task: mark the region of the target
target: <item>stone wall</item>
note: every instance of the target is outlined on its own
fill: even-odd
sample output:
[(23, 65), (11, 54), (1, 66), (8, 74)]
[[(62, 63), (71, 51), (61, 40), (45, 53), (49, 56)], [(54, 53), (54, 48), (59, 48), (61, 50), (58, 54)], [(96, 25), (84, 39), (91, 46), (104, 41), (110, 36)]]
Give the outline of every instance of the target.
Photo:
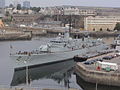
[(94, 31), (92, 30), (96, 31), (100, 31), (100, 29), (105, 30), (103, 31), (108, 30), (114, 30), (114, 29), (116, 25), (116, 23), (120, 23), (120, 17), (118, 16), (97, 16), (93, 17), (89, 16), (90, 17), (85, 17), (84, 20), (84, 28), (85, 30), (89, 30)]
[(79, 76), (84, 80), (88, 82), (101, 84), (106, 85), (116, 86), (120, 86), (120, 73), (108, 72), (97, 71), (93, 70), (89, 70), (86, 68), (85, 67), (82, 63), (77, 63), (76, 68), (75, 66), (75, 71), (78, 76)]
[(114, 24), (98, 24), (100, 25), (96, 24), (89, 24), (87, 25), (87, 29), (91, 31), (100, 31), (101, 28), (103, 30), (101, 31), (106, 31), (107, 29), (110, 30), (114, 30), (116, 23)]
[(22, 24), (31, 24), (41, 17), (41, 15), (37, 14), (29, 14), (31, 15), (27, 14), (14, 14), (12, 15), (13, 19), (13, 23), (17, 24), (15, 23)]

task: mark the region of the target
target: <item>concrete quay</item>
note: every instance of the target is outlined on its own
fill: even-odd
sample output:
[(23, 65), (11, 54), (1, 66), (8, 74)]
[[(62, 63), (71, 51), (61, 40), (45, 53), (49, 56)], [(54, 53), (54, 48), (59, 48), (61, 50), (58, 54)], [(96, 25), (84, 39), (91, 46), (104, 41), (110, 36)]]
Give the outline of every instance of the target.
[[(116, 56), (118, 57), (114, 57), (113, 59), (109, 60), (104, 60), (102, 61), (113, 63), (117, 63), (118, 67), (118, 70), (114, 71), (106, 72), (108, 71), (102, 70), (97, 70), (95, 64), (87, 65), (83, 63), (77, 62), (79, 63), (76, 63), (75, 69), (75, 73), (85, 81), (87, 82), (100, 84), (103, 85), (115, 86), (119, 86), (120, 88), (120, 56)], [(116, 53), (110, 53), (108, 54), (107, 54), (99, 56), (100, 57), (102, 58), (103, 57), (106, 55), (106, 56), (110, 55), (114, 55)], [(92, 59), (90, 58), (89, 60), (96, 59), (96, 57), (92, 58)]]
[[(77, 38), (75, 37), (80, 38), (81, 38), (87, 35), (89, 35), (91, 37), (101, 38), (106, 37), (115, 37), (119, 35), (120, 33), (120, 32), (112, 32), (98, 31), (99, 32), (91, 31), (80, 31), (76, 32), (73, 30), (70, 34), (72, 35), (70, 36)], [(53, 30), (49, 29), (48, 31), (47, 29), (47, 33), (54, 34), (64, 33), (64, 30)]]
[(46, 35), (47, 31), (47, 30), (43, 28), (39, 28), (27, 27), (5, 27), (1, 29), (12, 32), (25, 32), (23, 31), (31, 32), (31, 34), (35, 36), (40, 35)]
[(114, 37), (119, 35), (120, 33), (120, 32), (116, 32), (112, 31), (114, 32), (101, 31), (81, 31), (77, 32), (72, 32), (72, 34), (75, 38), (75, 36), (82, 37), (86, 35), (89, 35), (91, 37), (95, 37), (99, 38), (100, 36), (100, 38), (105, 37)]
[[(46, 35), (47, 33), (54, 34), (64, 33), (65, 30), (62, 28), (57, 28), (53, 27), (55, 28), (49, 27), (49, 28), (35, 27), (5, 27), (2, 29), (9, 30), (14, 31), (12, 30), (17, 31), (24, 31), (22, 30), (28, 31), (32, 31), (32, 35), (36, 35), (34, 36), (39, 35)], [(72, 29), (71, 31), (71, 35), (74, 37), (82, 37), (86, 35), (88, 35), (92, 37), (103, 37), (118, 36), (120, 33), (120, 32), (116, 32), (112, 31), (114, 32), (100, 31), (91, 31), (87, 30), (89, 31), (83, 31), (85, 30), (80, 31), (79, 29)]]
[[(24, 40), (28, 39), (27, 40), (31, 39), (32, 36), (38, 36), (50, 34), (55, 34), (64, 33), (64, 29), (60, 28), (62, 29), (53, 28), (55, 29), (51, 28), (47, 28), (33, 27), (3, 27), (5, 28), (0, 28), (1, 29), (0, 31), (1, 33), (1, 30), (4, 30), (8, 33), (4, 33), (0, 34), (0, 41), (5, 40)], [(77, 33), (75, 29), (74, 28), (71, 32), (71, 36), (73, 37), (77, 37), (80, 38), (86, 35), (88, 35), (92, 37), (105, 37), (114, 36), (118, 36), (120, 33), (120, 32), (101, 32), (103, 31), (99, 32), (101, 31), (96, 32), (90, 31), (81, 31), (77, 30)], [(28, 35), (27, 33), (27, 36), (25, 32), (31, 32), (31, 36), (30, 34)]]
[(0, 41), (11, 40), (30, 40), (32, 37), (30, 33), (31, 32), (24, 32), (26, 33), (22, 32), (4, 32), (6, 33), (1, 33), (0, 36)]

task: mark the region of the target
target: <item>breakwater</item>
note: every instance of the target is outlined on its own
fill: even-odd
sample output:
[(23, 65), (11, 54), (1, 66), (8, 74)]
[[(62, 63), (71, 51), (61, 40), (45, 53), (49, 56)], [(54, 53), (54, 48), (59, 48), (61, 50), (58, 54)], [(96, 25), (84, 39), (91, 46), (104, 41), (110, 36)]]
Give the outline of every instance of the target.
[[(45, 36), (49, 34), (56, 34), (56, 35), (60, 33), (64, 33), (64, 30), (62, 29), (56, 29), (46, 28), (48, 29), (43, 28), (27, 27), (3, 27), (5, 28), (1, 28), (1, 30), (4, 30), (9, 33), (4, 33), (0, 34), (0, 41), (3, 40), (29, 40), (33, 37), (31, 36)], [(115, 32), (99, 31), (94, 32), (92, 31), (81, 31), (75, 32), (75, 30), (73, 29), (70, 34), (72, 37), (77, 38), (81, 38), (85, 36), (89, 36), (88, 35), (92, 37), (100, 38), (105, 37), (115, 37), (119, 35), (120, 33), (120, 32)], [(28, 36), (28, 32), (32, 32), (29, 34)]]
[(120, 33), (120, 32), (107, 32), (101, 31), (95, 32), (91, 32), (87, 31), (89, 32), (80, 32), (72, 33), (72, 36), (77, 37), (82, 37), (88, 35), (91, 37), (101, 38), (104, 37), (115, 37), (119, 35)]
[(109, 72), (105, 72), (93, 70), (91, 70), (85, 67), (84, 64), (80, 63), (77, 63), (75, 67), (75, 73), (83, 79), (84, 81), (92, 83), (96, 83), (104, 85), (116, 86), (120, 86), (120, 73)]
[(27, 33), (18, 32), (20, 33), (17, 32), (13, 33), (14, 32), (9, 33), (11, 32), (7, 33), (0, 34), (0, 41), (11, 40), (31, 40), (32, 37), (30, 33), (27, 32)]
[[(74, 30), (70, 33), (72, 37), (76, 37), (80, 38), (86, 36), (90, 35), (88, 36), (93, 37), (98, 37), (96, 38), (106, 37), (115, 37), (119, 35), (120, 33), (120, 32), (114, 32), (100, 31), (95, 31), (97, 32), (93, 31), (95, 32), (91, 31), (83, 31), (75, 32)], [(64, 33), (64, 30), (47, 30), (47, 33), (54, 34)]]
[[(36, 35), (34, 36), (38, 35), (53, 34), (65, 33), (64, 32), (65, 30), (61, 28), (62, 29), (53, 28), (49, 28), (35, 27), (5, 27), (2, 29), (8, 30), (21, 31), (25, 30), (26, 31), (32, 31), (32, 35)], [(86, 31), (82, 30), (84, 31), (77, 30), (77, 31), (74, 29), (72, 29), (71, 32), (71, 36), (76, 37), (82, 37), (86, 35), (88, 35), (92, 37), (109, 37), (113, 36), (111, 37), (118, 36), (120, 34), (119, 30), (118, 32), (110, 31), (112, 32), (104, 31)]]
[(30, 33), (34, 36), (42, 35), (46, 35), (47, 31), (47, 30), (43, 28), (39, 28), (27, 27), (5, 27), (1, 29), (12, 32), (25, 32), (23, 31), (32, 32)]

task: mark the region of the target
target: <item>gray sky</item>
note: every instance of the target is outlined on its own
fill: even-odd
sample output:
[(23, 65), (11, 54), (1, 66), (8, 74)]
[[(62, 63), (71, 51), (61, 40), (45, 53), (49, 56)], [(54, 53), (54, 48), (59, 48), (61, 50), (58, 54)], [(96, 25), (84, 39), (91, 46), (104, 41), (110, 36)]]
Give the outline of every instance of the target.
[[(80, 6), (94, 6), (109, 7), (120, 7), (120, 0), (28, 0), (31, 2), (31, 6), (41, 6), (39, 7), (53, 6), (67, 5)], [(14, 1), (12, 0), (6, 0), (6, 5), (8, 5)], [(24, 1), (26, 0), (24, 0), (17, 0), (21, 2)]]

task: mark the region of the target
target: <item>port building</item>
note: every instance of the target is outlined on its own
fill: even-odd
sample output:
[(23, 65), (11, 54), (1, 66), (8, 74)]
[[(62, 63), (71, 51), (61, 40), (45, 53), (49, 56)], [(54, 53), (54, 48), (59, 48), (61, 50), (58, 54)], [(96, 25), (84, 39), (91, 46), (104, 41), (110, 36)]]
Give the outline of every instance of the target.
[(92, 17), (94, 16), (87, 16), (89, 17), (85, 17), (84, 20), (84, 29), (87, 30), (94, 31), (107, 30), (114, 30), (115, 27), (117, 23), (120, 23), (120, 17), (118, 16), (98, 16)]

